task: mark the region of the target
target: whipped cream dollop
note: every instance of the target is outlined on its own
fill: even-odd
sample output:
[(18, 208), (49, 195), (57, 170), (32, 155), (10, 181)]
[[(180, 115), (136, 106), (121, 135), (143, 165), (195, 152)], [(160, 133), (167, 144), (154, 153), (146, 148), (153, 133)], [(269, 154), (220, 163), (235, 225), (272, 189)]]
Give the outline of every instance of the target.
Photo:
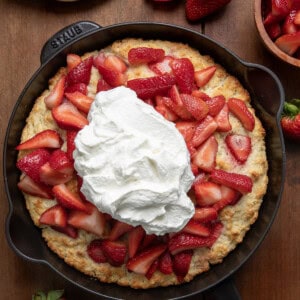
[(173, 123), (166, 120), (151, 106), (138, 99), (135, 92), (125, 87), (118, 87), (111, 90), (97, 94), (88, 115), (89, 124), (79, 131), (75, 141), (76, 148), (73, 153), (75, 168), (83, 180), (81, 191), (89, 201), (93, 203), (102, 212), (108, 213), (114, 218), (134, 226), (141, 225), (148, 234), (162, 235), (169, 232), (176, 232), (184, 227), (194, 213), (194, 206), (187, 193), (190, 188), (194, 178), (191, 171), (189, 154), (183, 138)]

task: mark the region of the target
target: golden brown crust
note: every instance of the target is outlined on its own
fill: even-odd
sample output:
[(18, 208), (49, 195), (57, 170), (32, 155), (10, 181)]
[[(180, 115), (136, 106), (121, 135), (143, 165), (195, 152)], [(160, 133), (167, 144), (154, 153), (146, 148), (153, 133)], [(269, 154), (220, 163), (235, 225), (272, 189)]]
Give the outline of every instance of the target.
[[(256, 219), (268, 181), (267, 174), (267, 163), (264, 139), (265, 132), (259, 119), (255, 117), (255, 129), (249, 133), (252, 141), (252, 151), (245, 165), (239, 165), (232, 160), (224, 142), (224, 133), (217, 133), (216, 137), (219, 144), (219, 149), (217, 157), (217, 168), (250, 175), (254, 183), (252, 192), (243, 196), (241, 200), (234, 206), (228, 206), (221, 211), (219, 217), (224, 225), (222, 233), (211, 249), (205, 248), (195, 250), (189, 271), (183, 280), (190, 281), (198, 274), (208, 270), (210, 264), (220, 263), (227, 254), (235, 248), (238, 243), (242, 242), (244, 236)], [(103, 282), (114, 282), (118, 284), (135, 288), (148, 288), (178, 284), (175, 274), (165, 275), (157, 270), (149, 281), (145, 276), (126, 271), (125, 267), (113, 267), (107, 263), (97, 264), (87, 255), (86, 248), (89, 242), (98, 237), (80, 230), (78, 238), (73, 239), (48, 227), (43, 227), (42, 234), (49, 247), (68, 264), (86, 274), (97, 278)], [(145, 41), (138, 39), (126, 39), (114, 43), (103, 51), (116, 54), (126, 60), (129, 49), (140, 46), (163, 48), (167, 55), (173, 55), (177, 57), (188, 57), (193, 63), (196, 70), (215, 64), (211, 57), (200, 55), (198, 51), (186, 45), (167, 41)], [(250, 105), (250, 98), (248, 93), (242, 86), (237, 79), (227, 73), (221, 66), (217, 64), (217, 70), (213, 78), (202, 90), (210, 96), (222, 94), (227, 98), (236, 97), (246, 102), (250, 110), (254, 113), (253, 109)], [(50, 91), (46, 90), (37, 100), (27, 120), (27, 124), (22, 132), (22, 142), (38, 132), (50, 128), (58, 130), (65, 140), (65, 132), (57, 127), (44, 103), (44, 99)], [(54, 204), (55, 200), (46, 200), (31, 196), (25, 195), (27, 209), (28, 209), (35, 225), (39, 226), (38, 220), (41, 213)], [(128, 78), (146, 77), (155, 75), (143, 66), (130, 67)], [(99, 76), (94, 69), (89, 88), (89, 96), (94, 96), (96, 92), (96, 86)], [(242, 134), (246, 131), (235, 117), (230, 116), (233, 132)], [(49, 82), (49, 89), (51, 89), (62, 73), (66, 72), (65, 68), (61, 68), (57, 74)], [(20, 156), (24, 155), (24, 150)]]

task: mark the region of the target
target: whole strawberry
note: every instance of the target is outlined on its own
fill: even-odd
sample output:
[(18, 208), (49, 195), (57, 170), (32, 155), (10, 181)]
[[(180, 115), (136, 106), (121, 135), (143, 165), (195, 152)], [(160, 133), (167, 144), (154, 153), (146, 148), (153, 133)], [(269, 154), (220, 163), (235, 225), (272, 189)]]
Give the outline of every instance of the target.
[(209, 15), (220, 9), (229, 3), (232, 0), (187, 0), (186, 3), (185, 8), (186, 12), (186, 16), (189, 21), (195, 21), (199, 20), (204, 17)]
[(283, 131), (283, 132), (286, 137), (299, 142), (300, 140), (300, 99), (294, 99), (290, 102), (285, 102), (284, 105), (283, 112), (281, 120), (281, 124)]

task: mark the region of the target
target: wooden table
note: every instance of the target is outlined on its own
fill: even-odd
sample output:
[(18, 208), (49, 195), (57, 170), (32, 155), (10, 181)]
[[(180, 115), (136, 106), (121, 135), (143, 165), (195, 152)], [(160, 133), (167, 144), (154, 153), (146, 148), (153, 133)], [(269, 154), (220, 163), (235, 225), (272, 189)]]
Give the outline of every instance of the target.
[[(203, 23), (190, 24), (185, 20), (184, 1), (174, 1), (174, 4), (155, 4), (151, 1), (143, 0), (89, 0), (72, 3), (59, 3), (54, 1), (30, 0), (0, 0), (0, 18), (1, 38), (0, 54), (1, 64), (0, 72), (1, 92), (1, 137), (3, 141), (9, 116), (22, 89), (39, 65), (40, 50), (47, 39), (54, 33), (67, 25), (80, 20), (91, 20), (103, 26), (128, 21), (157, 21), (177, 24), (205, 33), (233, 51), (243, 59), (251, 62), (260, 63), (270, 68), (279, 76), (285, 89), (287, 99), (300, 96), (300, 72), (271, 56), (262, 45), (257, 34), (254, 22), (252, 1), (234, 0), (224, 10), (209, 18)], [(272, 300), (278, 299), (293, 300), (300, 299), (300, 236), (298, 232), (300, 225), (300, 156), (299, 145), (286, 141), (287, 168), (284, 193), (279, 211), (269, 233), (259, 249), (235, 275), (236, 284), (243, 299)], [(5, 238), (4, 227), (8, 207), (2, 179), (1, 181), (1, 199), (0, 214), (2, 230), (0, 232), (1, 249), (0, 262), (0, 299), (31, 299), (31, 294), (38, 290), (60, 289), (64, 288), (68, 299), (95, 299), (73, 287), (45, 266), (32, 264), (19, 258), (9, 247)]]

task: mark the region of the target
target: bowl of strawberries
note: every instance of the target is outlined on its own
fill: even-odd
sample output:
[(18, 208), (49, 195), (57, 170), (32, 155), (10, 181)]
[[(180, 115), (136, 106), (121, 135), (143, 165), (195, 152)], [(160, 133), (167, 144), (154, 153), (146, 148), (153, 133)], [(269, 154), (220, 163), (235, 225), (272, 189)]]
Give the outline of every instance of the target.
[(270, 52), (283, 61), (293, 66), (300, 67), (300, 0), (255, 0), (254, 5), (255, 22), (260, 36), (264, 44)]

